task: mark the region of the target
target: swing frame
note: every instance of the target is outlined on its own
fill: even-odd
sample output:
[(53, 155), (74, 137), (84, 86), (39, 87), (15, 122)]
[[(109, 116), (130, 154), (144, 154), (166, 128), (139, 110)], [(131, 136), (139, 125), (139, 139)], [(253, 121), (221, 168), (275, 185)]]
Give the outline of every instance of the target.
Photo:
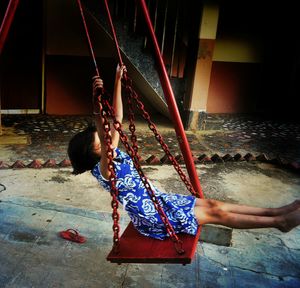
[[(109, 161), (108, 167), (111, 173), (110, 180), (112, 186), (111, 190), (113, 211), (112, 215), (113, 221), (113, 246), (111, 252), (107, 255), (107, 260), (117, 264), (126, 263), (164, 263), (189, 264), (194, 256), (201, 230), (200, 224), (196, 235), (180, 234), (176, 234), (165, 213), (159, 203), (149, 183), (140, 166), (139, 159), (137, 152), (128, 142), (127, 136), (122, 132), (122, 124), (115, 119), (113, 110), (108, 102), (101, 97), (101, 101), (102, 107), (100, 113), (104, 120), (105, 134), (106, 143), (108, 151), (107, 153)], [(107, 115), (111, 116), (113, 120), (113, 125), (120, 135), (120, 139), (131, 157), (141, 179), (144, 184), (153, 203), (166, 227), (169, 237), (164, 240), (158, 240), (141, 235), (130, 222), (121, 237), (119, 237), (120, 228), (118, 223), (119, 215), (117, 210), (118, 206), (117, 198), (118, 194), (118, 190), (116, 186), (116, 179), (111, 156), (110, 149), (111, 137), (109, 133), (110, 129), (110, 125), (107, 119)], [(138, 96), (129, 84), (124, 85), (134, 94), (133, 99), (137, 101), (137, 106), (144, 112), (143, 117), (149, 122), (149, 127), (154, 133), (156, 138), (173, 163), (175, 168), (184, 182), (189, 188), (190, 192), (198, 197), (204, 197), (187, 138), (183, 126), (170, 81), (162, 58), (146, 4), (144, 0), (139, 0), (154, 45), (156, 58), (161, 69), (160, 78), (162, 86), (167, 102), (170, 113), (175, 122), (175, 128), (180, 148), (182, 152), (185, 163), (189, 163), (186, 167), (191, 180), (189, 181), (186, 176), (182, 177), (183, 172), (177, 162), (171, 154), (167, 146), (163, 141), (148, 113), (144, 110), (144, 106), (137, 97)], [(99, 76), (95, 57), (84, 15), (80, 0), (77, 0), (80, 9), (85, 30), (91, 54), (96, 70), (97, 75)], [(122, 65), (123, 63), (107, 0), (104, 1), (119, 59), (119, 64)], [(132, 83), (125, 73), (125, 83)]]
[[(200, 234), (201, 226), (199, 226), (196, 235), (180, 234), (175, 235), (173, 229), (169, 224), (168, 219), (164, 220), (168, 225), (167, 230), (170, 237), (163, 241), (143, 236), (136, 230), (131, 221), (120, 238), (118, 235), (119, 231), (117, 205), (116, 201), (117, 193), (113, 195), (114, 206), (114, 211), (113, 215), (114, 221), (114, 229), (117, 228), (114, 237), (114, 245), (121, 249), (114, 249), (114, 247), (107, 257), (107, 260), (116, 263), (176, 263), (187, 264), (191, 263), (197, 244)], [(172, 88), (161, 54), (146, 4), (144, 0), (138, 0), (146, 21), (150, 36), (153, 42), (157, 62), (160, 69), (160, 78), (162, 86), (168, 106), (169, 111), (175, 125), (175, 129), (179, 144), (185, 162), (190, 164), (186, 165), (192, 186), (200, 198), (204, 198), (199, 179), (194, 164), (192, 155), (184, 129), (173, 92)], [(8, 32), (14, 17), (15, 12), (20, 0), (10, 0), (8, 6), (5, 16), (1, 25), (0, 34), (0, 56), (6, 40)], [(97, 75), (99, 76), (99, 72), (96, 64), (92, 46), (88, 37), (90, 49), (95, 65)], [(115, 37), (116, 46), (121, 65), (123, 63), (118, 45)], [(183, 243), (183, 246), (175, 250), (172, 242), (176, 245)], [(110, 13), (108, 8), (108, 15), (111, 19)], [(165, 216), (163, 210), (160, 214)], [(114, 30), (112, 25), (112, 31), (115, 36)], [(104, 0), (107, 7), (107, 0)], [(133, 157), (137, 157), (136, 153)], [(150, 198), (155, 198), (155, 195)]]

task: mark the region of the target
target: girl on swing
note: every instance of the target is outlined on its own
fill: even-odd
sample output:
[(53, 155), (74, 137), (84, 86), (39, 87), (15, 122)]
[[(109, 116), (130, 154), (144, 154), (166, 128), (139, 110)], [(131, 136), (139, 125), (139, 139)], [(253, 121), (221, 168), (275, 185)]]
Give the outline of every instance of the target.
[[(150, 184), (158, 200), (176, 233), (186, 233), (196, 235), (198, 225), (211, 224), (216, 224), (239, 229), (264, 228), (276, 228), (283, 232), (287, 232), (300, 224), (300, 199), (292, 203), (278, 208), (261, 208), (249, 206), (232, 204), (210, 199), (200, 199), (193, 196), (165, 193), (160, 191)], [(158, 239), (164, 239), (168, 234), (163, 223), (150, 198), (145, 187), (138, 174), (129, 155), (123, 152), (118, 148), (119, 134), (113, 127), (111, 131), (112, 143), (114, 151), (114, 165), (117, 180), (116, 184), (119, 193), (118, 200), (123, 206), (129, 215), (133, 224), (141, 234)], [(94, 105), (95, 126), (91, 126), (75, 135), (70, 141), (68, 149), (68, 154), (74, 170), (72, 174), (79, 174), (89, 170), (102, 186), (110, 192), (108, 163), (107, 150), (104, 140), (103, 120), (99, 112), (99, 102)], [(116, 71), (113, 98), (113, 106), (117, 120), (121, 123), (123, 118), (123, 109), (121, 93), (121, 80), (126, 67), (118, 65)], [(98, 77), (93, 77), (93, 98), (97, 97), (103, 86), (103, 81)]]

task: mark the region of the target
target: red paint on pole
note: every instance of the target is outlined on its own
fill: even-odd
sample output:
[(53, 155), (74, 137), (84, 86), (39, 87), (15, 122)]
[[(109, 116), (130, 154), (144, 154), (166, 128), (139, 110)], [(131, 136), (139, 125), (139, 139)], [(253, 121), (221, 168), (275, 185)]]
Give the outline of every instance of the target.
[(0, 54), (1, 56), (7, 37), (8, 33), (14, 18), (15, 12), (18, 6), (19, 2), (19, 0), (10, 0), (9, 5), (8, 3), (7, 9), (2, 22), (0, 30)]
[(157, 62), (160, 69), (160, 79), (164, 93), (168, 106), (169, 112), (173, 121), (175, 125), (175, 129), (180, 148), (185, 161), (187, 170), (192, 184), (196, 192), (198, 192), (201, 198), (205, 198), (204, 197), (200, 183), (195, 167), (194, 162), (190, 148), (184, 129), (179, 112), (172, 88), (165, 66), (161, 55), (160, 50), (153, 27), (146, 4), (144, 0), (139, 0), (149, 31), (149, 33), (153, 43)]

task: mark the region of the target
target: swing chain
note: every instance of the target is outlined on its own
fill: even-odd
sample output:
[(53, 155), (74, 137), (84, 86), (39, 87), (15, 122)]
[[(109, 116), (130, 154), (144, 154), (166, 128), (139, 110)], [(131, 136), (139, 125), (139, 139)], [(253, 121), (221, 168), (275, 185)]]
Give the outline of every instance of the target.
[[(112, 197), (111, 206), (113, 210), (112, 214), (113, 224), (112, 229), (113, 227), (113, 248), (116, 254), (119, 252), (119, 244), (120, 240), (119, 231), (120, 233), (119, 218), (120, 218), (118, 210), (118, 190), (116, 184), (116, 177), (114, 168), (113, 163), (113, 158), (112, 139), (110, 131), (110, 124), (107, 118), (110, 114), (105, 111), (110, 111), (103, 108), (103, 106), (99, 104), (100, 111), (103, 121), (102, 125), (104, 130), (104, 141), (106, 145), (107, 149), (108, 169), (110, 173), (109, 179), (111, 187), (111, 195)], [(101, 101), (105, 103), (107, 101)]]
[(123, 80), (124, 79), (125, 80), (121, 83), (125, 86), (125, 89), (127, 97), (128, 110), (129, 114), (128, 113), (129, 125), (129, 129), (131, 133), (131, 137), (132, 147), (136, 154), (139, 160), (141, 159), (140, 155), (138, 153), (138, 149), (137, 138), (135, 132), (136, 130), (134, 122), (135, 118), (133, 106), (133, 99), (132, 94), (128, 88), (129, 87), (128, 85), (124, 85), (124, 82), (127, 83), (127, 81), (131, 81), (132, 83), (131, 78), (130, 80), (125, 72)]
[[(163, 222), (167, 232), (174, 243), (177, 243), (180, 247), (180, 241), (174, 229), (170, 223), (155, 194), (147, 178), (142, 170), (141, 166), (139, 162), (139, 159), (131, 145), (128, 143), (128, 139), (126, 135), (122, 129), (122, 124), (116, 119), (114, 111), (106, 99), (102, 99), (103, 108), (109, 111), (109, 115), (112, 119), (114, 128), (116, 129), (120, 136), (121, 141), (125, 147), (128, 154), (130, 155), (134, 165), (151, 199)], [(115, 198), (118, 194), (116, 185), (111, 187), (117, 190), (112, 192)], [(114, 237), (114, 244), (118, 244), (119, 238)], [(115, 175), (111, 178), (115, 181)], [(106, 116), (105, 111), (102, 115)], [(175, 244), (176, 251), (178, 250)], [(114, 202), (114, 198), (113, 198), (112, 202)], [(108, 124), (105, 122), (106, 126)], [(109, 144), (109, 141), (106, 143)]]
[(126, 79), (128, 79), (126, 83), (126, 89), (131, 96), (130, 97), (135, 100), (137, 108), (141, 111), (143, 118), (148, 122), (148, 126), (149, 128), (153, 133), (156, 139), (160, 144), (163, 150), (166, 154), (173, 165), (175, 170), (176, 170), (184, 184), (185, 184), (190, 193), (196, 197), (200, 196), (195, 192), (194, 188), (189, 180), (183, 171), (177, 160), (175, 158), (171, 153), (169, 148), (165, 142), (164, 141), (162, 136), (158, 131), (148, 112), (145, 109), (144, 105), (139, 98), (138, 94), (132, 89), (131, 83), (132, 81), (128, 78)]
[(180, 253), (180, 255), (185, 253), (185, 250), (183, 248), (183, 242), (184, 241), (180, 240), (179, 241), (174, 243), (175, 247), (176, 250), (179, 255)]

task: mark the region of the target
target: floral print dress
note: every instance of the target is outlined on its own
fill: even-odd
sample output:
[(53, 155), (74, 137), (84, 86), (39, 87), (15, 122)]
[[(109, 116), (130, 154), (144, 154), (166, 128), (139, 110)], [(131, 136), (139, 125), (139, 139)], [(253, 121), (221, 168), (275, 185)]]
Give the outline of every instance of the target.
[[(118, 200), (123, 206), (137, 230), (143, 235), (163, 240), (165, 237), (169, 236), (164, 225), (152, 201), (149, 196), (147, 191), (137, 172), (129, 155), (125, 153), (118, 148), (115, 148), (116, 156), (113, 160), (117, 179), (116, 185), (119, 193)], [(197, 231), (198, 224), (194, 214), (194, 206), (197, 199), (191, 195), (183, 195), (167, 193), (162, 192), (152, 185), (150, 181), (149, 182), (160, 204), (168, 218), (176, 233), (185, 233), (195, 235)], [(91, 171), (98, 181), (106, 190), (110, 191), (110, 182), (101, 175), (100, 162)]]

